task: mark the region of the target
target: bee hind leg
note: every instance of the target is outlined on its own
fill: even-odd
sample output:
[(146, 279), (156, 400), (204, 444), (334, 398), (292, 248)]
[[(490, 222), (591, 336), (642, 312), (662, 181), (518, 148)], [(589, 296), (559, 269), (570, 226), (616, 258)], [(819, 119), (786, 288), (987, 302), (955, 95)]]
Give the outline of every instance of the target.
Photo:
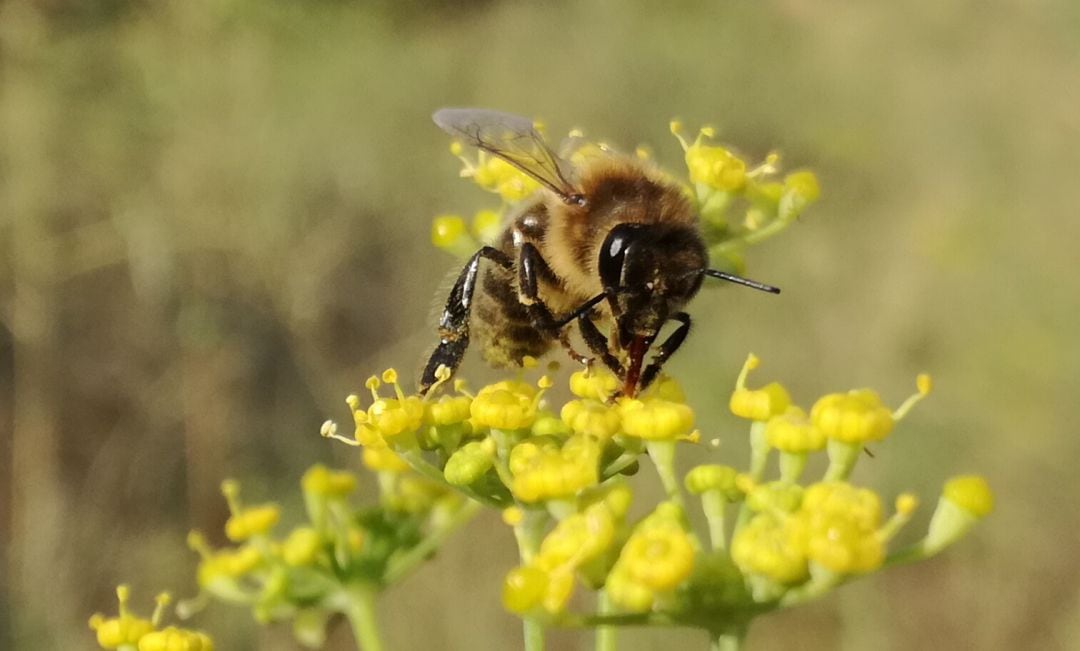
[(437, 372), (440, 366), (446, 366), (452, 373), (457, 369), (469, 344), (469, 316), (471, 311), (473, 294), (480, 277), (480, 262), (485, 258), (506, 269), (512, 268), (512, 261), (505, 253), (493, 247), (485, 246), (473, 255), (460, 273), (451, 290), (438, 327), (440, 342), (430, 356), (421, 375), (419, 394), (425, 394), (438, 379)]
[(656, 377), (664, 364), (684, 342), (690, 330), (691, 320), (688, 314), (681, 312), (671, 315), (670, 320), (678, 321), (680, 325), (659, 345), (651, 362), (642, 373), (640, 383), (641, 390), (647, 388)]

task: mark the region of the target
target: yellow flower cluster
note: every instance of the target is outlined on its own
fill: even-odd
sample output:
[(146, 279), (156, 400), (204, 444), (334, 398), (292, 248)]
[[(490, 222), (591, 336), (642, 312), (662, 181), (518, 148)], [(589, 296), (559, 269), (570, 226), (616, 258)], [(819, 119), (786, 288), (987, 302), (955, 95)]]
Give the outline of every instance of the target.
[(538, 182), (501, 158), (495, 157), (482, 150), (477, 152), (475, 160), (463, 156), (463, 146), (456, 142), (451, 145), (451, 152), (463, 162), (461, 177), (470, 179), (481, 188), (499, 195), (506, 203), (515, 203), (531, 195), (540, 187)]
[[(755, 422), (752, 444), (778, 450), (781, 456), (782, 477), (791, 481), (796, 480), (805, 465), (808, 454), (825, 449), (828, 443), (833, 464), (828, 478), (843, 479), (847, 477), (864, 445), (884, 439), (890, 434), (894, 426), (915, 404), (929, 393), (932, 384), (928, 375), (919, 375), (916, 380), (917, 392), (911, 396), (894, 412), (884, 406), (878, 393), (867, 388), (843, 393), (827, 394), (816, 401), (809, 413), (792, 402), (790, 395), (781, 383), (772, 382), (759, 389), (750, 389), (746, 382), (749, 372), (760, 364), (760, 360), (750, 353), (739, 375), (729, 403), (732, 414)], [(760, 450), (758, 467), (764, 462), (764, 450)], [(753, 469), (756, 476), (761, 467)]]
[(746, 574), (763, 576), (779, 584), (794, 584), (809, 578), (812, 566), (817, 566), (837, 574), (859, 574), (874, 570), (883, 563), (886, 538), (883, 532), (880, 498), (870, 490), (858, 488), (845, 482), (821, 482), (789, 495), (802, 496), (793, 508), (783, 509), (777, 504), (756, 514), (734, 537), (732, 544), (732, 559)]
[(689, 577), (694, 565), (696, 545), (683, 523), (684, 518), (681, 507), (665, 501), (637, 525), (623, 547), (615, 564), (607, 578), (605, 586), (613, 602), (628, 612), (646, 612), (661, 604)]
[[(573, 591), (575, 573), (582, 571), (589, 575), (589, 567), (611, 551), (631, 500), (629, 489), (619, 483), (600, 493), (600, 497), (579, 512), (570, 515), (557, 524), (541, 543), (539, 550), (528, 563), (511, 570), (504, 579), (503, 592), (503, 604), (509, 611), (524, 614), (539, 608), (551, 615), (564, 611)], [(598, 578), (602, 581), (603, 567), (597, 576), (586, 577), (592, 583)]]
[(120, 585), (116, 590), (119, 606), (119, 613), (117, 617), (108, 618), (101, 614), (94, 614), (89, 621), (90, 628), (95, 631), (98, 645), (103, 649), (118, 649), (122, 647), (142, 651), (213, 651), (214, 645), (210, 637), (202, 632), (169, 626), (159, 629), (164, 610), (171, 599), (167, 593), (158, 594), (153, 615), (148, 619), (140, 618), (130, 612), (128, 605), (131, 593), (127, 585)]

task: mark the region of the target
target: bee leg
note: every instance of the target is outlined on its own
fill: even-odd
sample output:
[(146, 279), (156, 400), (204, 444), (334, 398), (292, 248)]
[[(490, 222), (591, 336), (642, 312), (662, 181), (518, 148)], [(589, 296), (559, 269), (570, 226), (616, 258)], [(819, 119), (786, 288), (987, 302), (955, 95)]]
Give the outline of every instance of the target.
[(570, 341), (569, 337), (569, 333), (566, 329), (560, 330), (559, 339), (560, 343), (573, 361), (588, 367), (592, 362), (592, 358), (577, 352)]
[(585, 342), (593, 354), (599, 357), (610, 370), (618, 377), (624, 377), (625, 371), (621, 363), (611, 352), (608, 344), (608, 340), (599, 330), (587, 314), (581, 314), (578, 319), (579, 330)]
[(681, 312), (672, 315), (670, 319), (681, 323), (658, 347), (651, 363), (646, 367), (641, 376), (639, 389), (644, 390), (656, 377), (664, 364), (684, 342), (690, 330), (691, 320), (688, 314)]
[(452, 288), (440, 320), (438, 331), (440, 342), (430, 356), (421, 375), (419, 393), (424, 395), (437, 380), (436, 373), (440, 366), (446, 366), (452, 373), (459, 366), (469, 343), (469, 318), (474, 291), (479, 278), (480, 263), (482, 259), (487, 259), (506, 269), (512, 268), (512, 260), (504, 252), (486, 245), (473, 255), (463, 269)]
[(554, 317), (549, 309), (543, 302), (539, 295), (539, 279), (542, 277), (550, 282), (557, 282), (557, 277), (532, 243), (527, 242), (521, 245), (518, 261), (518, 273), (519, 301), (527, 309), (534, 327), (542, 331), (555, 335), (562, 326)]

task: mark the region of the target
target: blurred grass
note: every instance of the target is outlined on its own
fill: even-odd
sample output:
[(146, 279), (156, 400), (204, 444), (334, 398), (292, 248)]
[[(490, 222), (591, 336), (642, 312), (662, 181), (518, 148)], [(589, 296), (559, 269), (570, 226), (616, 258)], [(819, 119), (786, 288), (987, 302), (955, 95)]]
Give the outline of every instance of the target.
[[(999, 494), (999, 511), (973, 538), (941, 559), (847, 587), (835, 598), (763, 621), (750, 635), (753, 649), (799, 643), (801, 648), (1067, 649), (1080, 645), (1079, 478), (1068, 464), (1078, 454), (1080, 363), (1077, 259), (1080, 151), (1080, 10), (1070, 1), (854, 3), (790, 0), (753, 3), (424, 3), (230, 0), (146, 1), (9, 0), (0, 5), (0, 317), (0, 512), (6, 564), (0, 580), (0, 649), (87, 649), (86, 615), (111, 606), (111, 585), (129, 579), (146, 601), (161, 586), (190, 592), (193, 558), (182, 546), (188, 527), (218, 530), (225, 514), (216, 490), (223, 476), (239, 476), (253, 496), (287, 495), (309, 462), (354, 463), (315, 434), (325, 416), (343, 417), (341, 399), (371, 371), (392, 364), (412, 371), (430, 343), (432, 292), (452, 264), (427, 245), (428, 218), (437, 212), (478, 208), (484, 197), (455, 178), (457, 166), (427, 116), (443, 104), (488, 106), (546, 118), (555, 133), (575, 125), (625, 146), (648, 141), (674, 167), (680, 152), (665, 130), (670, 117), (717, 124), (724, 139), (757, 156), (778, 147), (789, 165), (819, 170), (825, 197), (791, 232), (750, 255), (753, 275), (786, 289), (777, 301), (734, 290), (707, 291), (692, 306), (701, 325), (671, 366), (689, 385), (706, 431), (724, 435), (722, 454), (741, 455), (741, 431), (725, 410), (725, 394), (748, 349), (764, 358), (759, 377), (784, 379), (804, 405), (825, 391), (870, 385), (899, 402), (921, 369), (935, 375), (935, 393), (861, 469), (861, 477), (891, 494), (911, 487), (931, 502), (945, 476), (969, 470), (986, 473)], [(520, 631), (497, 603), (497, 585), (513, 556), (510, 535), (492, 518), (477, 523), (381, 606), (391, 648), (515, 648)], [(259, 630), (245, 613), (218, 608), (204, 623), (221, 636), (221, 648), (293, 649), (286, 630)], [(651, 632), (626, 639), (627, 648), (670, 648), (671, 640), (701, 643), (695, 635)], [(558, 648), (588, 648), (587, 635), (566, 633)], [(343, 631), (329, 648), (350, 648)]]

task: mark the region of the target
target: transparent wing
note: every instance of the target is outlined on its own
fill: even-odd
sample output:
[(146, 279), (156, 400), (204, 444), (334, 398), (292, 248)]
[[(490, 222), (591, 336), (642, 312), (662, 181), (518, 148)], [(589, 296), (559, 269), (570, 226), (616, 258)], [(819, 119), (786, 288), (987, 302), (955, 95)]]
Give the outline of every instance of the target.
[(580, 192), (571, 181), (572, 171), (568, 164), (551, 151), (528, 118), (486, 109), (460, 108), (445, 108), (434, 112), (433, 119), (436, 125), (465, 144), (476, 147), (497, 156), (519, 169), (568, 202), (579, 202)]

